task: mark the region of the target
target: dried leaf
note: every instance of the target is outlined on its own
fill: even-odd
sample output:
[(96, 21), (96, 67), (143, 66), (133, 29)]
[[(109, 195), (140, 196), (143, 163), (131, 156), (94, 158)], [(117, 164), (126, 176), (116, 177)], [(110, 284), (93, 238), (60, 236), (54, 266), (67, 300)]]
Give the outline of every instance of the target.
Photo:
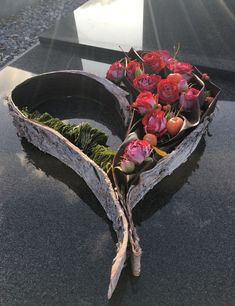
[(153, 148), (157, 154), (161, 156), (162, 157), (164, 157), (168, 155), (169, 154), (164, 151), (159, 149), (160, 148), (154, 147)]

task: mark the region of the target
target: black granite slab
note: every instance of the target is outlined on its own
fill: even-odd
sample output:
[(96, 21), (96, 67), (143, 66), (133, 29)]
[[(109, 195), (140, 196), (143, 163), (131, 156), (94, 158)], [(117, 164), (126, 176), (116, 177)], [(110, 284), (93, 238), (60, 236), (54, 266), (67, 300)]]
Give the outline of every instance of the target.
[[(206, 135), (188, 161), (153, 189), (135, 209), (134, 216), (143, 249), (142, 273), (140, 278), (132, 278), (128, 266), (122, 273), (118, 287), (111, 301), (107, 302), (106, 295), (111, 264), (115, 251), (115, 234), (100, 205), (84, 182), (71, 170), (54, 158), (41, 152), (36, 148), (18, 137), (7, 108), (1, 97), (0, 106), (0, 279), (0, 305), (69, 305), (114, 305), (120, 306), (127, 305), (147, 306), (164, 305), (176, 305), (210, 306), (233, 305), (235, 300), (234, 261), (235, 179), (234, 169), (235, 135), (234, 119), (235, 115), (234, 101), (219, 101), (219, 109), (209, 129), (210, 136)], [(67, 52), (56, 48), (47, 49), (39, 46), (8, 67), (0, 71), (0, 96), (4, 97), (15, 85), (34, 74), (61, 69), (84, 69), (98, 71), (103, 75), (107, 64), (79, 58), (74, 48)], [(220, 86), (226, 90), (231, 87), (231, 80), (227, 80), (228, 75), (220, 75)], [(233, 90), (226, 96), (235, 99)]]
[(196, 65), (230, 71), (235, 71), (235, 42), (234, 38), (235, 34), (235, 2), (231, 0), (222, 1), (206, 0), (197, 1), (189, 0), (112, 0), (104, 1), (90, 0), (76, 10), (69, 16), (59, 21), (50, 29), (43, 33), (40, 37), (40, 41), (46, 43), (52, 43), (69, 44), (77, 46), (80, 52), (86, 53), (91, 49), (99, 49), (99, 53), (104, 52), (118, 55), (122, 55), (119, 45), (127, 52), (132, 46), (137, 49), (166, 49), (173, 50), (173, 46), (180, 43), (181, 47), (180, 55), (184, 60)]
[[(101, 50), (90, 49), (86, 52), (79, 52), (75, 46), (64, 46), (52, 43), (49, 48), (44, 45), (39, 45), (27, 53), (27, 56), (22, 57), (11, 64), (11, 66), (21, 70), (35, 74), (51, 71), (60, 70), (73, 69), (84, 70), (88, 72), (93, 73), (99, 76), (105, 76), (110, 64), (119, 58), (114, 54), (110, 54), (102, 52), (98, 52)], [(235, 73), (227, 71), (222, 71), (215, 69), (211, 69), (199, 66), (197, 66), (202, 72), (206, 72), (211, 76), (213, 80), (222, 90), (220, 96), (222, 100), (226, 100), (235, 101)], [(15, 73), (13, 78), (9, 76), (9, 80), (13, 80), (18, 77), (18, 73)]]

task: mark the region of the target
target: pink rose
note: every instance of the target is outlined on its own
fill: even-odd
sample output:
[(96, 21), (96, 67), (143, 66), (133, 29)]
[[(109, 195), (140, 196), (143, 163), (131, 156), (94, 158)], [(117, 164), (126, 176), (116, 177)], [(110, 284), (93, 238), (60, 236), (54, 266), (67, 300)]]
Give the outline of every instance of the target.
[(190, 64), (182, 62), (180, 62), (174, 58), (169, 58), (167, 62), (167, 66), (169, 70), (174, 71), (172, 72), (181, 74), (184, 79), (189, 80), (192, 76), (193, 66)]
[(141, 68), (141, 66), (139, 62), (135, 60), (130, 61), (127, 65), (126, 69), (127, 77), (132, 81), (133, 81), (135, 77), (141, 75), (143, 72)]
[(154, 109), (156, 109), (158, 101), (158, 95), (154, 95), (150, 92), (143, 92), (139, 94), (136, 100), (133, 104), (132, 106), (138, 110), (141, 115), (143, 115), (148, 112)]
[(145, 92), (148, 91), (152, 92), (157, 89), (156, 88), (158, 83), (161, 79), (162, 78), (158, 75), (152, 74), (143, 74), (141, 75), (136, 77), (133, 81), (133, 86), (138, 90), (141, 92)]
[(166, 66), (166, 62), (163, 58), (160, 53), (158, 53), (155, 51), (152, 51), (144, 53), (143, 58), (144, 62), (154, 71), (152, 72), (158, 73)]
[(150, 155), (151, 151), (151, 146), (147, 141), (143, 140), (132, 140), (125, 149), (124, 155), (123, 157), (136, 164), (140, 164)]
[(178, 100), (179, 99), (179, 95), (178, 86), (177, 82), (166, 79), (163, 79), (158, 83), (157, 88), (158, 93), (161, 101), (167, 104), (172, 104)]
[(166, 132), (166, 125), (167, 121), (165, 117), (165, 113), (159, 109), (157, 107), (157, 109), (152, 111), (152, 112), (147, 113), (142, 120), (142, 124), (143, 124), (147, 133), (157, 134), (161, 136), (162, 135)]
[(185, 110), (190, 110), (193, 106), (195, 102), (197, 102), (199, 97), (200, 91), (194, 88), (189, 88), (186, 92), (182, 92), (181, 96), (180, 97), (179, 103), (181, 107)]
[(124, 66), (118, 61), (117, 61), (113, 63), (109, 68), (106, 75), (106, 78), (112, 81), (117, 83), (121, 81), (124, 76), (124, 71), (125, 73)]
[(176, 73), (180, 73), (183, 77), (184, 79), (189, 80), (193, 77), (192, 76), (193, 66), (190, 64), (182, 62), (177, 62), (174, 67), (174, 72)]
[(167, 78), (168, 81), (172, 81), (178, 83), (183, 79), (182, 75), (178, 73), (172, 73), (168, 75)]
[(170, 57), (170, 52), (167, 50), (156, 50), (158, 51), (154, 51), (159, 54), (166, 63), (169, 59)]

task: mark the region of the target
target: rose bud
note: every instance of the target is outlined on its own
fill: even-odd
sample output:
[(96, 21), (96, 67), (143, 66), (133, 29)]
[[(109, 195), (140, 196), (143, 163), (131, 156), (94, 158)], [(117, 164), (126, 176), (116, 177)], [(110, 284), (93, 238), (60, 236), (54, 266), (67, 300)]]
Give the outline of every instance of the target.
[(142, 124), (144, 125), (145, 130), (147, 133), (156, 134), (156, 133), (161, 136), (162, 135), (166, 132), (166, 125), (167, 121), (165, 117), (165, 113), (159, 109), (156, 109), (151, 112), (147, 113), (142, 120)]
[(136, 100), (133, 104), (133, 108), (137, 109), (141, 115), (143, 115), (148, 112), (154, 109), (156, 109), (158, 101), (158, 95), (154, 95), (150, 92), (143, 92), (139, 94)]
[(116, 83), (120, 82), (124, 76), (125, 70), (124, 71), (124, 67), (118, 60), (111, 65), (110, 66), (107, 72), (106, 77), (108, 79)]
[(147, 141), (143, 140), (132, 140), (125, 149), (124, 156), (124, 158), (129, 159), (127, 160), (131, 161), (136, 164), (140, 164), (150, 155), (151, 151), (151, 146)]
[(157, 88), (160, 100), (167, 104), (172, 104), (176, 102), (179, 98), (178, 84), (176, 82), (170, 81), (167, 79), (163, 79), (158, 83)]
[(136, 60), (133, 60), (129, 62), (126, 68), (127, 77), (132, 81), (138, 76), (142, 74), (143, 72), (141, 68), (141, 67), (140, 63)]
[(132, 173), (135, 169), (135, 163), (129, 160), (125, 159), (122, 160), (120, 165), (123, 172), (127, 174), (128, 174)]
[(208, 81), (210, 78), (208, 74), (207, 73), (203, 73), (201, 77), (202, 80), (204, 81)]
[(193, 106), (195, 102), (197, 102), (199, 97), (200, 91), (194, 88), (191, 88), (186, 91), (187, 92), (182, 92), (181, 96), (180, 97), (179, 103), (181, 107), (185, 110), (190, 110)]
[(210, 96), (208, 97), (206, 97), (205, 100), (206, 105), (209, 106), (212, 102), (214, 98)]
[(133, 85), (135, 88), (141, 92), (144, 92), (148, 91), (152, 92), (156, 89), (157, 85), (161, 79), (161, 77), (157, 75), (151, 74), (143, 74), (141, 75), (136, 77), (133, 81)]
[(169, 104), (167, 104), (163, 106), (163, 110), (166, 112), (169, 112), (171, 109), (171, 105)]

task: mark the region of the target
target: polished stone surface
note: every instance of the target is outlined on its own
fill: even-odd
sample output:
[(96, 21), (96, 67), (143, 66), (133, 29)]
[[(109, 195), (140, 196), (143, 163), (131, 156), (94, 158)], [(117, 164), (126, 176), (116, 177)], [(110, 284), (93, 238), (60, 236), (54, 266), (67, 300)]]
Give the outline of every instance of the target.
[(220, 1), (208, 0), (197, 1), (189, 0), (103, 0), (90, 0), (76, 10), (69, 16), (56, 23), (55, 26), (43, 33), (40, 38), (42, 42), (50, 42), (76, 45), (84, 52), (91, 48), (97, 48), (106, 53), (108, 49), (122, 56), (119, 45), (127, 52), (131, 47), (138, 49), (166, 49), (173, 50), (173, 47), (180, 42), (181, 48), (180, 56), (185, 60), (197, 65), (231, 71), (235, 71), (235, 58), (234, 54), (235, 46), (235, 3), (233, 0)]
[[(234, 268), (235, 234), (234, 224), (235, 214), (234, 206), (235, 200), (234, 188), (235, 184), (234, 163), (235, 141), (235, 127), (234, 123), (235, 111), (234, 102), (218, 101), (219, 109), (209, 129), (210, 135), (206, 135), (188, 161), (153, 189), (135, 209), (134, 216), (143, 249), (141, 278), (133, 278), (128, 267), (122, 272), (119, 284), (111, 301), (107, 302), (106, 298), (110, 269), (115, 250), (115, 234), (100, 205), (84, 182), (70, 169), (54, 158), (41, 152), (36, 148), (18, 137), (6, 105), (1, 98), (0, 107), (0, 246), (0, 305), (61, 305), (66, 306), (76, 305), (151, 306), (160, 305), (226, 306), (234, 304), (235, 298)], [(101, 69), (102, 63), (91, 62), (86, 66), (73, 49), (66, 53), (59, 49), (46, 49), (39, 46), (11, 65), (0, 72), (0, 95), (4, 96), (13, 86), (34, 74), (60, 69), (80, 69), (85, 67), (89, 70)], [(227, 75), (220, 75), (220, 86), (226, 90), (232, 86)], [(227, 95), (235, 100), (234, 90)]]
[[(113, 54), (108, 54), (92, 49), (85, 53), (78, 52), (76, 47), (68, 46), (64, 47), (52, 44), (49, 49), (44, 45), (40, 45), (28, 52), (26, 56), (22, 57), (10, 66), (36, 74), (51, 71), (73, 69), (84, 70), (88, 72), (93, 73), (99, 76), (105, 76), (107, 70), (110, 64), (118, 58)], [(235, 74), (231, 72), (224, 72), (214, 69), (205, 69), (202, 67), (198, 66), (202, 72), (207, 72), (215, 83), (217, 85), (222, 89), (221, 99), (235, 101)]]

